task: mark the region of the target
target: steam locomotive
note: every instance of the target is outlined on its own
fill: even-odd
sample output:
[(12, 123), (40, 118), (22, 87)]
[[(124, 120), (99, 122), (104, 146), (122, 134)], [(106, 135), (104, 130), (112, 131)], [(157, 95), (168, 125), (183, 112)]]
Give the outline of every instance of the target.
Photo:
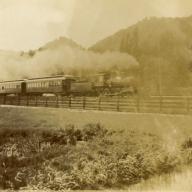
[(41, 95), (46, 94), (63, 95), (68, 96), (72, 95), (85, 96), (111, 95), (120, 94), (118, 93), (135, 94), (137, 89), (128, 82), (121, 82), (113, 81), (109, 80), (109, 77), (105, 74), (100, 74), (95, 76), (89, 80), (84, 80), (77, 77), (72, 76), (68, 75), (58, 76), (35, 78), (20, 80), (10, 81), (6, 81), (0, 82), (0, 95)]

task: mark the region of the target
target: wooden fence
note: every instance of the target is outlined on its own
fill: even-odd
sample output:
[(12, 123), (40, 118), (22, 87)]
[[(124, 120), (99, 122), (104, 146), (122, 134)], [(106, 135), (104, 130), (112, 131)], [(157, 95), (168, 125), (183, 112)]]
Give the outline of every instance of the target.
[(181, 114), (188, 114), (192, 113), (192, 97), (176, 97), (172, 96), (170, 97), (166, 96), (162, 97), (151, 97), (147, 98), (131, 97), (65, 97), (57, 96), (59, 97), (54, 96), (50, 97), (40, 96), (0, 96), (0, 105), (10, 105), (27, 106), (50, 107), (66, 108), (77, 109), (92, 110), (113, 111), (130, 112), (153, 113)]

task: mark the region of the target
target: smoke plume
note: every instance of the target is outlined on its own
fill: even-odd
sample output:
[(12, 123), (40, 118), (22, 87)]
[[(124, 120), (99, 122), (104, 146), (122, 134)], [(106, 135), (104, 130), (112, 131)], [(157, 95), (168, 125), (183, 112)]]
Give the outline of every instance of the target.
[(69, 74), (81, 76), (88, 76), (92, 74), (105, 71), (106, 72), (125, 72), (136, 71), (139, 65), (135, 58), (125, 53), (113, 52), (99, 53), (95, 53), (91, 51), (84, 50), (78, 47), (66, 46), (60, 46), (53, 49), (48, 48), (42, 49), (35, 51), (30, 51), (26, 53), (5, 52), (1, 51), (0, 54), (0, 80), (10, 80), (27, 78), (36, 77), (47, 76), (61, 74)]

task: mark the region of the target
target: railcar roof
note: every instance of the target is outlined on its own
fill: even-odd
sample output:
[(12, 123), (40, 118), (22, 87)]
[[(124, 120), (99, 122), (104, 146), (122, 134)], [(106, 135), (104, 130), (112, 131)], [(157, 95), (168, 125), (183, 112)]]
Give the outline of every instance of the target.
[(58, 80), (72, 78), (74, 79), (77, 78), (71, 75), (58, 75), (60, 76), (56, 76), (42, 77), (32, 78), (20, 80), (14, 80), (0, 81), (1, 85), (3, 83), (15, 83), (27, 81), (42, 80), (47, 80), (54, 79)]
[(9, 81), (0, 81), (0, 84), (7, 83), (13, 83), (24, 82), (24, 80), (11, 80)]
[(26, 81), (42, 80), (56, 79), (58, 80), (72, 78), (76, 78), (74, 76), (70, 75), (64, 75), (62, 76), (57, 76), (43, 77), (34, 78), (26, 79)]

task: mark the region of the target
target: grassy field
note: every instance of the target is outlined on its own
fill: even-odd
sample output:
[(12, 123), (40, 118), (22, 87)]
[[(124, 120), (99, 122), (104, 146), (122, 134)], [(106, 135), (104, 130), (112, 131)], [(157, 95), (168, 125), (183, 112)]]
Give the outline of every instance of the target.
[(139, 131), (144, 131), (154, 133), (158, 135), (167, 135), (171, 134), (178, 135), (180, 137), (188, 135), (191, 131), (192, 120), (191, 116), (183, 115), (172, 115), (146, 114), (138, 113), (140, 114), (132, 113), (111, 112), (89, 111), (82, 111), (62, 109), (39, 108), (5, 107), (0, 107), (0, 124), (4, 127), (11, 127), (15, 128), (19, 127), (32, 128), (47, 128), (47, 126), (50, 128), (57, 128), (67, 124), (76, 124), (80, 126), (89, 123), (101, 123), (105, 126), (111, 129), (131, 129)]
[(191, 172), (190, 168), (192, 161), (192, 116), (176, 115), (140, 114), (106, 112), (82, 111), (59, 109), (37, 108), (5, 107), (0, 107), (0, 188), (10, 188), (17, 189), (23, 187), (45, 190), (80, 189), (123, 189), (137, 191), (153, 190), (158, 191), (175, 190), (181, 180), (180, 191), (192, 189), (190, 184)]

